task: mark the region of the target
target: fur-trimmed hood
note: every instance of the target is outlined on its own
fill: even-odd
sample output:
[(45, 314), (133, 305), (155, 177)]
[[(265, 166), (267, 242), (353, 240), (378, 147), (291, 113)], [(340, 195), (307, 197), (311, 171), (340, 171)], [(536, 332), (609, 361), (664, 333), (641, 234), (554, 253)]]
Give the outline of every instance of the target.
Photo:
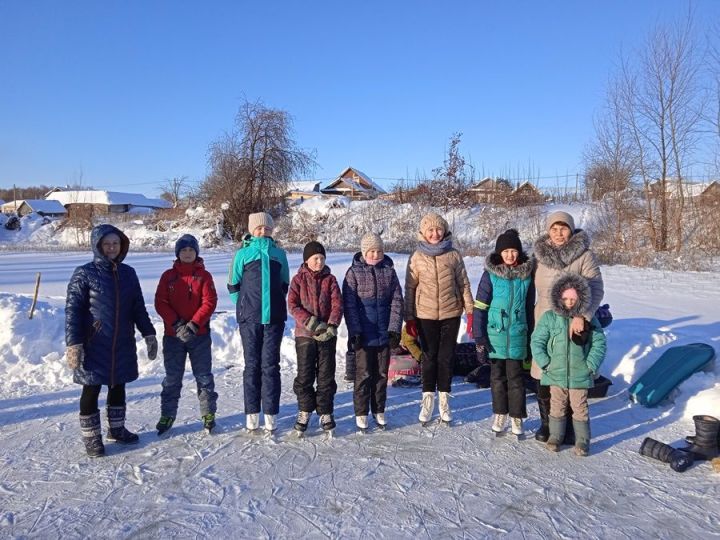
[(485, 257), (485, 269), (490, 273), (505, 279), (525, 279), (531, 276), (536, 266), (536, 260), (534, 256), (529, 257), (523, 252), (520, 253), (517, 266), (511, 267), (505, 264), (502, 259), (501, 255), (494, 252)]
[[(571, 273), (563, 273), (553, 284), (551, 290), (551, 298), (552, 310), (561, 316), (568, 317), (582, 316), (587, 310), (591, 302), (591, 291), (587, 280), (579, 274)], [(564, 291), (570, 288), (574, 288), (578, 294), (578, 301), (572, 309), (568, 310), (563, 304), (561, 298)]]
[(565, 245), (558, 247), (551, 243), (549, 235), (547, 233), (540, 236), (534, 245), (534, 254), (540, 263), (557, 270), (562, 270), (568, 266), (590, 248), (591, 241), (589, 236), (585, 231), (578, 229), (569, 239)]

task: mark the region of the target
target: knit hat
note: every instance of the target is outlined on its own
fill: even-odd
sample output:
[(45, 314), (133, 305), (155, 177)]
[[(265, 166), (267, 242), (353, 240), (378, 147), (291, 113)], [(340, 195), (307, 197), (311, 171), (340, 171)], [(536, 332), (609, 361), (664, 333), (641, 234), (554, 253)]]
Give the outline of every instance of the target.
[(257, 212), (249, 215), (248, 220), (248, 232), (253, 233), (256, 228), (261, 226), (265, 226), (269, 228), (274, 228), (274, 223), (272, 217), (268, 213), (262, 212)]
[(447, 222), (443, 217), (436, 213), (431, 212), (427, 214), (421, 219), (420, 226), (420, 231), (423, 237), (428, 229), (432, 227), (439, 227), (443, 229), (445, 235), (449, 230), (449, 226)]
[(363, 258), (368, 251), (374, 249), (384, 251), (384, 247), (382, 239), (378, 233), (368, 232), (362, 237), (361, 242), (361, 251)]
[(196, 253), (196, 256), (199, 256), (199, 245), (197, 239), (193, 236), (189, 234), (185, 234), (178, 239), (175, 244), (175, 254), (179, 259), (179, 253), (183, 248), (190, 247), (194, 249)]
[(507, 249), (513, 249), (521, 253), (522, 251), (522, 245), (520, 240), (518, 231), (514, 229), (509, 229), (497, 237), (495, 249), (495, 254), (500, 254)]
[(562, 211), (555, 211), (549, 215), (546, 219), (546, 230), (549, 231), (552, 226), (556, 223), (562, 223), (566, 225), (570, 228), (571, 234), (575, 232), (575, 228), (574, 219), (569, 213)]
[(326, 256), (326, 251), (322, 244), (316, 241), (311, 241), (305, 245), (303, 252), (303, 262), (305, 262), (314, 255), (319, 254)]

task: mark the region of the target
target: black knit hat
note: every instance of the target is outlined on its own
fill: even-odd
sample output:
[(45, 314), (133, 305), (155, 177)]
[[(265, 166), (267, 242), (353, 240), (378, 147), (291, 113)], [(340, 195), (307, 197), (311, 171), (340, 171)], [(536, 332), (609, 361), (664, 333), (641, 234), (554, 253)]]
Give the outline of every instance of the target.
[(319, 254), (326, 256), (325, 247), (324, 249), (323, 245), (316, 241), (311, 241), (305, 245), (303, 252), (303, 262), (307, 261), (311, 257), (314, 255)]
[(175, 254), (179, 259), (179, 253), (183, 248), (190, 247), (194, 249), (196, 253), (196, 256), (199, 256), (199, 245), (197, 239), (193, 236), (189, 234), (185, 234), (179, 238), (176, 242), (175, 247)]
[(514, 229), (508, 229), (497, 238), (495, 249), (495, 253), (499, 254), (506, 249), (514, 249), (521, 253), (522, 253), (522, 245), (520, 241), (518, 231)]

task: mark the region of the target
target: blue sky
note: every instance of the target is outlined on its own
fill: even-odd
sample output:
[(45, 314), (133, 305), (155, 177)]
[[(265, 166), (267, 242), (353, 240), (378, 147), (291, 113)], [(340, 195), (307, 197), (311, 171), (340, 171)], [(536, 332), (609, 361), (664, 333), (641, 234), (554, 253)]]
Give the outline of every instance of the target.
[[(0, 187), (79, 182), (101, 188), (141, 192), (155, 197), (164, 179), (186, 175), (194, 185), (206, 176), (208, 145), (232, 127), (235, 114), (244, 98), (288, 111), (294, 118), (297, 144), (317, 152), (316, 179), (332, 178), (350, 164), (387, 185), (395, 178), (414, 177), (441, 165), (450, 134), (463, 131), (461, 150), (481, 173), (513, 177), (529, 173), (542, 178), (582, 172), (582, 153), (592, 136), (592, 120), (602, 103), (606, 82), (616, 66), (619, 51), (637, 48), (656, 24), (683, 19), (688, 3), (674, 0), (536, 1), (371, 1), (359, 2), (301, 1), (214, 2), (142, 1), (0, 1)], [(720, 20), (720, 0), (693, 1), (698, 21)], [(549, 177), (543, 182), (553, 186), (559, 181)]]

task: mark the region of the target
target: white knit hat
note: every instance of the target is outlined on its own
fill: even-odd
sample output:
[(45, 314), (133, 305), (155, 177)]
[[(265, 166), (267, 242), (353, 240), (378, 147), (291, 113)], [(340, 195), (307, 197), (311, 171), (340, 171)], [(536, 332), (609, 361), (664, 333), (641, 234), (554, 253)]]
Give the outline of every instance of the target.
[(562, 211), (556, 211), (548, 215), (546, 219), (546, 230), (549, 231), (552, 226), (556, 223), (562, 223), (568, 226), (572, 234), (575, 232), (575, 228), (574, 219), (569, 213)]
[(384, 251), (384, 247), (382, 239), (378, 233), (368, 232), (362, 237), (361, 242), (361, 251), (363, 258), (368, 251), (374, 249)]
[(261, 226), (265, 226), (271, 229), (274, 228), (274, 223), (272, 217), (268, 213), (262, 212), (257, 212), (249, 215), (248, 220), (248, 232), (253, 233), (256, 228)]
[(436, 213), (430, 212), (424, 216), (421, 220), (420, 225), (420, 233), (424, 235), (427, 230), (432, 227), (438, 227), (443, 229), (443, 234), (447, 233), (449, 229), (449, 226), (447, 222), (443, 217)]

